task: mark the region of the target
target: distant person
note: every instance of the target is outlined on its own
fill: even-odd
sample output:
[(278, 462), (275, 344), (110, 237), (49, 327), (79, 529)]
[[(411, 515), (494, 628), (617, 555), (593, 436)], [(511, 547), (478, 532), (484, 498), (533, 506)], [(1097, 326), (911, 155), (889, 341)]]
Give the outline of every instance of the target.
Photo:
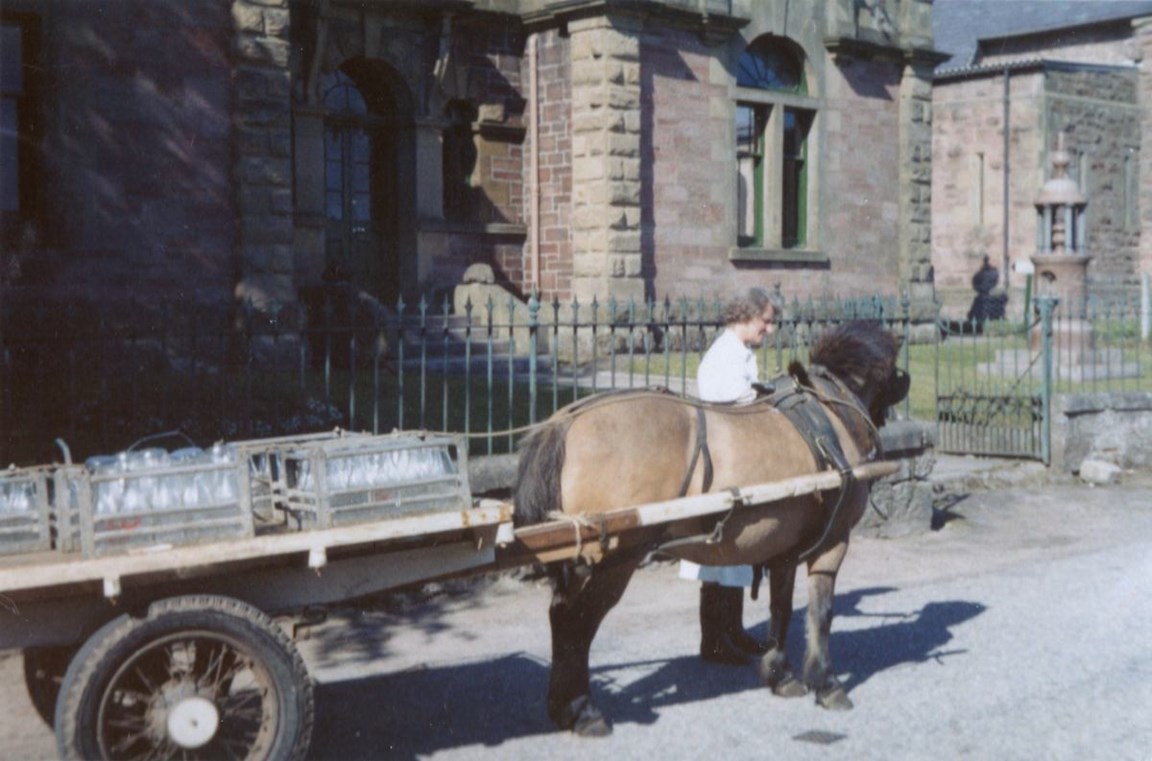
[(995, 296), (993, 292), (999, 281), (999, 270), (991, 265), (989, 256), (985, 256), (981, 267), (974, 275), (971, 282), (976, 293), (967, 316), (968, 323), (981, 323), (993, 319), (1002, 319), (1004, 315), (1004, 298)]

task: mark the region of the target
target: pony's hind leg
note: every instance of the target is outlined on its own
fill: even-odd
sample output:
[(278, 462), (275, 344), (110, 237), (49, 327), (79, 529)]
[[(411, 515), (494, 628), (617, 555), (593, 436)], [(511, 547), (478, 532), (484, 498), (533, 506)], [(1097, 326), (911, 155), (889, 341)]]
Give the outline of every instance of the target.
[(549, 612), (552, 638), (552, 663), (548, 700), (549, 717), (560, 728), (584, 736), (603, 736), (611, 733), (611, 725), (592, 702), (590, 691), (589, 660), (590, 646), (604, 617), (619, 601), (639, 561), (630, 558), (595, 566), (577, 566), (569, 563), (556, 569), (553, 596)]
[(795, 676), (787, 658), (786, 641), (793, 610), (793, 599), (796, 571), (796, 564), (787, 562), (769, 567), (770, 609), (769, 638), (769, 649), (760, 662), (759, 671), (762, 681), (777, 695), (783, 697), (799, 697), (807, 693), (804, 683)]
[(835, 676), (832, 665), (829, 645), (830, 631), (833, 614), (832, 610), (836, 573), (827, 571), (810, 570), (808, 575), (809, 601), (806, 628), (806, 651), (804, 669), (804, 682), (815, 692), (817, 704), (832, 710), (850, 710), (853, 705), (846, 692)]

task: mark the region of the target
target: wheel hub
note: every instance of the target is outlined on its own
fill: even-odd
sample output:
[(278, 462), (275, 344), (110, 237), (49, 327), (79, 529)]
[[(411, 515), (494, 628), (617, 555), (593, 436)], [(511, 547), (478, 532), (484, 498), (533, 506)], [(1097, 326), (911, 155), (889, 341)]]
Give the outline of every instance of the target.
[(192, 749), (202, 747), (214, 737), (219, 726), (219, 711), (213, 702), (201, 696), (191, 696), (182, 699), (169, 707), (166, 720), (166, 728), (168, 737), (181, 748)]

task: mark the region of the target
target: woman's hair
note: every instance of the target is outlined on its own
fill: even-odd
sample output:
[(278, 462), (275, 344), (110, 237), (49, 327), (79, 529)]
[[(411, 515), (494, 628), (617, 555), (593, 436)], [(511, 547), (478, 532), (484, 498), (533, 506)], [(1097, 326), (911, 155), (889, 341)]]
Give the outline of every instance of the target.
[(770, 306), (776, 308), (774, 301), (767, 289), (757, 286), (749, 289), (744, 293), (730, 299), (726, 304), (723, 310), (722, 317), (725, 323), (729, 325), (746, 322), (760, 315)]

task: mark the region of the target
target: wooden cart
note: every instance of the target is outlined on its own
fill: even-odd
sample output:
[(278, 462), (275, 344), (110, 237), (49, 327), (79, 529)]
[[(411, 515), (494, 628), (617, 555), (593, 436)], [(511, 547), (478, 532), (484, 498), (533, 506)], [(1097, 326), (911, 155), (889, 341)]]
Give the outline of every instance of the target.
[[(524, 565), (582, 558), (593, 563), (655, 526), (840, 486), (840, 474), (832, 472), (619, 510), (587, 523), (560, 521), (514, 530), (510, 503), (473, 499), (469, 490), (466, 448), (461, 437), (407, 433), (373, 436), (338, 432), (316, 436), (248, 441), (206, 452), (152, 453), (154, 462), (126, 457), (0, 472), (0, 536), (0, 649), (23, 648), (27, 686), (36, 709), (54, 727), (61, 757), (108, 758), (158, 757), (280, 759), (307, 755), (313, 718), (312, 682), (284, 624), (308, 611), (418, 583)], [(855, 469), (857, 479), (870, 480), (895, 472), (893, 463), (871, 463)]]

